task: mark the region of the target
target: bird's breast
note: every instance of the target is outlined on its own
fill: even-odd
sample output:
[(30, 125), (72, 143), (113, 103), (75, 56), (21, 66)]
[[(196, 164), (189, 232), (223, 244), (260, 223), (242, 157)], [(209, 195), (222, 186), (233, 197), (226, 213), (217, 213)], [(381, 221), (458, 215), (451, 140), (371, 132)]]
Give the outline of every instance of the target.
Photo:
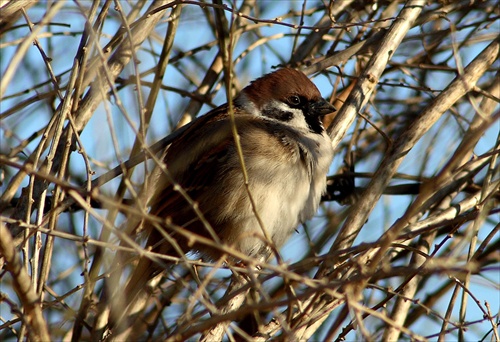
[[(242, 252), (249, 255), (255, 254), (266, 247), (265, 240), (265, 235), (271, 238), (275, 246), (279, 247), (284, 243), (300, 223), (311, 218), (315, 213), (318, 207), (320, 198), (326, 187), (326, 176), (332, 157), (332, 150), (330, 142), (326, 136), (316, 135), (311, 138), (299, 139), (292, 134), (285, 134), (278, 135), (261, 132), (252, 136), (241, 134), (241, 144), (248, 181), (248, 188), (246, 187), (240, 162), (235, 153), (231, 188), (235, 189), (233, 197), (227, 205), (226, 215), (238, 215), (239, 232), (228, 232), (224, 239)], [(263, 227), (259, 226), (262, 221)]]

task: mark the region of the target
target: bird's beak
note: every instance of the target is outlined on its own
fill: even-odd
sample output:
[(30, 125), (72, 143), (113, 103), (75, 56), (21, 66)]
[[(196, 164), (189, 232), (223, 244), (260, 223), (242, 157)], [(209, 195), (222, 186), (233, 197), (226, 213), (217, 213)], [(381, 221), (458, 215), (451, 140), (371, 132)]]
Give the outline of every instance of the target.
[(311, 107), (313, 115), (322, 116), (335, 112), (337, 109), (331, 104), (325, 100), (324, 99), (320, 99), (312, 104)]

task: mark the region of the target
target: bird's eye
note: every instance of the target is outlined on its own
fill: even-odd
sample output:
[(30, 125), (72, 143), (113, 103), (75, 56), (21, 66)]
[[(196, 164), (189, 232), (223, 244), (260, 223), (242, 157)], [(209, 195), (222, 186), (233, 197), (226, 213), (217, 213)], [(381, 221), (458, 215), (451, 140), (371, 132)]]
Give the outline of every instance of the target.
[(288, 100), (289, 104), (295, 106), (297, 106), (301, 104), (301, 100), (299, 96), (293, 95), (288, 98)]

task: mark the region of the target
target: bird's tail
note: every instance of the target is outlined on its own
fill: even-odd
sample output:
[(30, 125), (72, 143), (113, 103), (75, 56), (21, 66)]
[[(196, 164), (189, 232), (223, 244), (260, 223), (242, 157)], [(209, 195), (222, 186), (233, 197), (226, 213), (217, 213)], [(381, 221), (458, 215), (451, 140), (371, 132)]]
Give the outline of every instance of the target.
[[(111, 303), (111, 310), (109, 318), (109, 327), (115, 330), (121, 331), (120, 326), (123, 328), (129, 327), (132, 322), (141, 314), (146, 307), (149, 299), (160, 278), (154, 278), (167, 268), (171, 267), (172, 263), (165, 262), (165, 260), (159, 260), (149, 255), (142, 255), (133, 270), (126, 285), (123, 290), (117, 289), (112, 289), (114, 293)], [(164, 255), (169, 255), (170, 247), (164, 242), (158, 245), (158, 237), (159, 233), (154, 228), (150, 234), (146, 246), (152, 248), (152, 252)]]

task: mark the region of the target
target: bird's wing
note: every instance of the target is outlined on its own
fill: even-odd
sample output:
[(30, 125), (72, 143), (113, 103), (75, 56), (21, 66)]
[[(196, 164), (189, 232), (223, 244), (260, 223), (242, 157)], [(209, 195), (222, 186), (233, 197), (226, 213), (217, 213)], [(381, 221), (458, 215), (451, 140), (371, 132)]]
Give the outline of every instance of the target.
[[(234, 143), (226, 115), (226, 106), (221, 106), (196, 120), (178, 137), (169, 146), (164, 158), (168, 175), (161, 174), (153, 180), (154, 194), (148, 203), (151, 207), (150, 214), (172, 222), (177, 227), (182, 228), (189, 224), (189, 231), (206, 231), (193, 210), (192, 201), (197, 201), (200, 194), (217, 181), (217, 176), (223, 173), (221, 166), (221, 159), (227, 156), (226, 149)], [(146, 246), (151, 248), (152, 252), (178, 257), (192, 249), (188, 245), (187, 239), (178, 233), (169, 224), (155, 225), (149, 222), (145, 222), (145, 230), (149, 232), (148, 240)], [(133, 301), (137, 294), (141, 292), (148, 280), (163, 270), (169, 264), (147, 257), (141, 257), (128, 283), (125, 291), (126, 297)], [(179, 253), (166, 239), (167, 233), (180, 249)], [(213, 170), (208, 174), (206, 170)], [(176, 185), (180, 186), (180, 192)]]
[[(176, 226), (184, 228), (195, 234), (214, 240), (207, 223), (218, 226), (210, 228), (222, 229), (225, 223), (220, 217), (215, 217), (213, 213), (220, 212), (220, 206), (232, 205), (222, 200), (228, 197), (224, 191), (230, 189), (238, 194), (237, 186), (243, 186), (243, 179), (238, 157), (236, 151), (231, 121), (228, 116), (218, 116), (216, 111), (213, 116), (208, 118), (201, 117), (201, 121), (188, 130), (168, 148), (165, 158), (167, 171), (174, 182), (166, 181), (159, 182), (156, 192), (150, 202), (151, 208), (150, 213), (163, 219), (167, 219)], [(176, 241), (184, 252), (199, 248), (188, 244), (187, 238), (174, 233), (165, 226), (163, 232), (153, 228), (148, 242), (148, 246), (160, 246), (166, 232), (175, 237)], [(239, 113), (235, 118), (238, 129), (243, 131), (264, 129), (260, 121), (253, 116)], [(158, 252), (168, 254), (167, 247), (163, 246)], [(198, 213), (193, 208), (194, 202), (199, 209)], [(232, 196), (233, 200), (237, 201), (241, 199), (237, 196)], [(179, 252), (171, 254), (179, 257)], [(241, 191), (241, 197), (246, 195)]]

